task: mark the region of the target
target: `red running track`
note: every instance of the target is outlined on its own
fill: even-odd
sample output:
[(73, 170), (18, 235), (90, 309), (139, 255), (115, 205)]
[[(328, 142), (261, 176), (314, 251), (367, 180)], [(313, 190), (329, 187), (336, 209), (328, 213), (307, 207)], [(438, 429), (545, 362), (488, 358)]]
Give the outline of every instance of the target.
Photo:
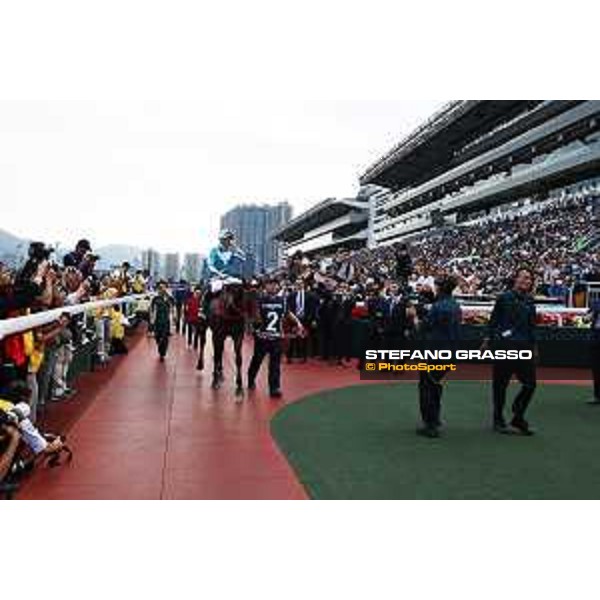
[[(245, 392), (243, 403), (235, 403), (230, 346), (226, 350), (226, 380), (219, 391), (210, 388), (212, 346), (207, 345), (206, 371), (195, 370), (196, 353), (187, 349), (181, 336), (173, 336), (169, 356), (164, 364), (158, 361), (153, 340), (145, 337), (135, 340), (127, 357), (115, 359), (107, 371), (85, 374), (78, 381), (78, 393), (63, 405), (51, 406), (50, 423), (60, 431), (68, 430), (68, 438), (75, 455), (73, 463), (54, 469), (39, 468), (23, 487), (18, 498), (29, 499), (302, 499), (307, 497), (270, 435), (269, 422), (275, 411), (286, 403), (323, 389), (360, 383), (356, 368), (331, 367), (315, 361), (305, 365), (283, 365), (284, 400), (271, 400), (266, 393), (266, 360), (254, 392)], [(252, 349), (248, 345), (245, 349), (245, 369)]]

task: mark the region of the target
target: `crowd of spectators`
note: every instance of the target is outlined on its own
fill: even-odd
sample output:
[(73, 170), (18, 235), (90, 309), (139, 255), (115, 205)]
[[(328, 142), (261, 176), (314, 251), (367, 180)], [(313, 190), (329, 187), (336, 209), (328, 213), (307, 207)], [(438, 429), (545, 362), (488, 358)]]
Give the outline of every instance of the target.
[(118, 303), (74, 314), (71, 307), (90, 301), (117, 299), (133, 293), (145, 293), (149, 280), (146, 273), (133, 273), (129, 264), (125, 262), (118, 269), (105, 273), (96, 270), (98, 256), (94, 254), (90, 242), (84, 239), (60, 261), (55, 260), (52, 249), (39, 242), (30, 243), (26, 263), (16, 269), (0, 262), (0, 320), (29, 315), (54, 309), (57, 316), (55, 320), (23, 332), (13, 333), (0, 339), (0, 492), (9, 493), (12, 483), (4, 481), (6, 477), (12, 479), (18, 471), (32, 465), (38, 456), (61, 452), (62, 438), (45, 436), (40, 431), (41, 415), (49, 403), (66, 401), (75, 391), (70, 387), (72, 364), (75, 356), (86, 348), (95, 364), (107, 363), (114, 354), (126, 353), (125, 334), (130, 304)]
[(474, 223), (449, 226), (414, 236), (409, 241), (370, 249), (365, 248), (351, 252), (340, 250), (332, 257), (316, 256), (308, 258), (299, 253), (291, 257), (287, 266), (280, 274), (284, 282), (300, 278), (313, 285), (316, 279), (326, 279), (333, 288), (343, 281), (362, 293), (370, 285), (386, 286), (393, 281), (405, 281), (414, 292), (432, 288), (435, 279), (444, 275), (453, 275), (458, 281), (457, 294), (476, 296), (494, 295), (505, 289), (509, 278), (517, 266), (526, 265), (532, 268), (536, 275), (536, 295), (557, 298), (565, 301), (570, 290), (581, 282), (600, 280), (597, 218), (594, 212), (598, 198), (594, 195), (567, 195), (533, 205), (526, 211), (517, 211), (484, 218)]
[(7, 336), (0, 340), (0, 399), (11, 400), (15, 387), (24, 383), (29, 391), (30, 419), (35, 423), (40, 413), (48, 403), (64, 401), (73, 393), (69, 383), (69, 372), (76, 350), (87, 345), (92, 347), (95, 360), (100, 363), (108, 362), (112, 355), (127, 351), (124, 339), (127, 322), (126, 308), (119, 304), (72, 317), (67, 307), (94, 300), (118, 298), (133, 293), (143, 293), (146, 289), (147, 279), (142, 272), (133, 273), (128, 262), (108, 273), (97, 272), (96, 265), (99, 257), (93, 253), (90, 242), (84, 239), (60, 261), (55, 260), (52, 249), (39, 242), (31, 242), (25, 264), (16, 269), (0, 263), (0, 320), (58, 308), (58, 316), (55, 321), (28, 331)]

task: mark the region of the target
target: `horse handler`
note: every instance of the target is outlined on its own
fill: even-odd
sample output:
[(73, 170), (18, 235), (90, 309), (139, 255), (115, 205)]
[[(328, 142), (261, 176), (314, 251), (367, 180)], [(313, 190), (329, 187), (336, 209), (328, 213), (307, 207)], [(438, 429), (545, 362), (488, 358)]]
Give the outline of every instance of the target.
[(286, 297), (280, 294), (279, 283), (276, 278), (270, 277), (265, 282), (265, 293), (258, 296), (256, 305), (258, 319), (254, 326), (254, 352), (248, 370), (248, 390), (256, 389), (256, 377), (266, 355), (269, 355), (268, 372), (269, 397), (276, 399), (282, 397), (281, 386), (281, 358), (283, 346), (283, 326), (284, 320), (289, 319), (297, 330), (298, 335), (304, 335), (304, 329), (300, 321), (288, 307)]

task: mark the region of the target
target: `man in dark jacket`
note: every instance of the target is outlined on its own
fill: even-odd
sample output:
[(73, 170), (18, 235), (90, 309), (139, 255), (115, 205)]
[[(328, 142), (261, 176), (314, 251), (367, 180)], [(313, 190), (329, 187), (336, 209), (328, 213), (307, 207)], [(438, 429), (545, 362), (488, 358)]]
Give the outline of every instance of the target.
[(335, 330), (339, 317), (340, 307), (339, 298), (335, 292), (337, 284), (330, 284), (331, 288), (328, 289), (324, 288), (321, 293), (321, 300), (318, 312), (318, 327), (320, 338), (320, 355), (322, 360), (329, 361), (334, 357), (335, 349)]
[[(452, 295), (457, 283), (454, 277), (448, 277), (436, 282), (436, 297), (429, 311), (425, 316), (421, 326), (426, 340), (439, 349), (452, 350), (460, 338), (461, 312), (460, 307)], [(443, 370), (435, 371), (421, 371), (419, 382), (419, 403), (423, 426), (417, 429), (417, 434), (429, 438), (439, 438), (439, 429), (441, 425), (441, 414), (442, 380), (447, 371)]]
[(366, 301), (367, 315), (368, 319), (366, 340), (358, 364), (358, 368), (362, 369), (364, 365), (365, 351), (368, 349), (384, 349), (386, 341), (385, 334), (386, 317), (389, 309), (389, 299), (382, 294), (381, 285), (379, 282), (371, 282), (367, 290)]
[(166, 282), (162, 281), (158, 283), (157, 295), (152, 299), (150, 307), (150, 321), (152, 325), (157, 345), (160, 361), (163, 362), (168, 351), (169, 339), (171, 332), (171, 320), (174, 304), (173, 298), (169, 295)]
[(304, 327), (305, 335), (291, 338), (287, 350), (287, 357), (288, 363), (291, 363), (293, 358), (300, 358), (302, 362), (306, 362), (309, 355), (314, 353), (314, 339), (316, 331), (316, 323), (319, 300), (315, 293), (308, 289), (302, 280), (298, 279), (294, 285), (294, 289), (288, 296), (287, 300), (289, 309), (298, 319)]
[(343, 364), (341, 359), (345, 359), (347, 363), (352, 358), (352, 347), (353, 311), (356, 304), (356, 298), (347, 282), (341, 282), (338, 291), (337, 295), (339, 307), (338, 317), (334, 332), (335, 340), (335, 354), (338, 364)]
[[(512, 289), (500, 294), (497, 298), (488, 324), (488, 334), (483, 343), (486, 348), (492, 339), (498, 349), (530, 349), (535, 352), (536, 307), (531, 293), (534, 283), (534, 273), (528, 268), (520, 268), (515, 275)], [(536, 369), (534, 360), (497, 360), (493, 366), (493, 429), (499, 433), (518, 433), (522, 435), (534, 434), (524, 416), (536, 389)], [(521, 388), (514, 400), (512, 408), (513, 415), (509, 429), (504, 418), (507, 389), (513, 374), (521, 384)]]
[(389, 288), (387, 301), (385, 321), (385, 340), (386, 348), (391, 349), (398, 349), (404, 346), (407, 336), (407, 332), (411, 330), (413, 326), (415, 312), (407, 298), (402, 292), (398, 283), (392, 283)]

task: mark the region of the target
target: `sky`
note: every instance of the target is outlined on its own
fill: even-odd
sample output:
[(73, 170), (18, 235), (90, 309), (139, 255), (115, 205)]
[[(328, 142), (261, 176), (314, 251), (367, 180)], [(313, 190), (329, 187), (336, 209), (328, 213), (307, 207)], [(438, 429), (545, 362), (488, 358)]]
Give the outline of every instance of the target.
[[(309, 1), (297, 7), (261, 0), (252, 3), (224, 0), (220, 3), (132, 1), (93, 3), (61, 1), (50, 3), (33, 0), (26, 4), (4, 2), (0, 8), (0, 171), (0, 228), (18, 235), (68, 246), (84, 235), (97, 247), (110, 243), (124, 243), (163, 251), (205, 252), (215, 243), (221, 214), (240, 203), (291, 202), (295, 215), (327, 197), (355, 195), (360, 173), (445, 100), (405, 100), (400, 93), (369, 83), (367, 55), (356, 43), (363, 29), (364, 9), (345, 3), (343, 28), (338, 6)], [(333, 37), (332, 23), (340, 30)]]
[(355, 195), (360, 173), (440, 103), (423, 101), (271, 100), (264, 98), (249, 101), (221, 102), (186, 100), (174, 101), (159, 98), (141, 101), (112, 100), (70, 101), (45, 100), (0, 102), (0, 195), (3, 205), (1, 227), (22, 236), (70, 245), (77, 237), (86, 236), (98, 246), (110, 243), (124, 243), (167, 251), (197, 251), (205, 253), (217, 236), (220, 215), (237, 204), (290, 201), (296, 214), (327, 197)]

